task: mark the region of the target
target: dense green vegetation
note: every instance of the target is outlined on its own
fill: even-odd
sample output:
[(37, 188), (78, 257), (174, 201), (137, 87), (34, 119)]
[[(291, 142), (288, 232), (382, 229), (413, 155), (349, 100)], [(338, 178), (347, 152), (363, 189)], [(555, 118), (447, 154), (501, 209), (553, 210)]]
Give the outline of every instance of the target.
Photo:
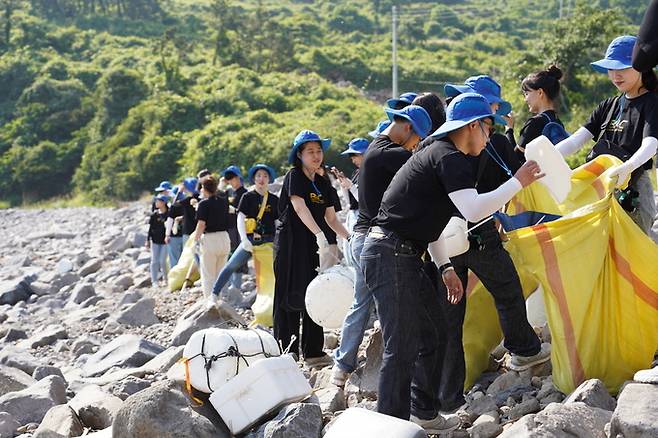
[(556, 61), (565, 71), (562, 117), (572, 130), (581, 124), (599, 100), (615, 92), (605, 76), (593, 73), (587, 63), (602, 56), (608, 41), (623, 32), (635, 32), (646, 5), (636, 0), (564, 1), (563, 19), (558, 19), (558, 0), (420, 1), (362, 0), (324, 2), (309, 0), (0, 0), (0, 201), (18, 204), (75, 193), (91, 202), (135, 198), (164, 179), (176, 180), (206, 166), (215, 171), (234, 162), (245, 168), (257, 161), (265, 161), (284, 171), (288, 147), (297, 130), (311, 128), (335, 141), (327, 161), (340, 164), (339, 151), (351, 137), (364, 136), (384, 116), (380, 106), (390, 92), (390, 37), (391, 5), (400, 4), (399, 42), (400, 91), (442, 91), (444, 82), (461, 81), (473, 74), (489, 73), (500, 81), (521, 122), (528, 116), (519, 88), (519, 80), (529, 72)]

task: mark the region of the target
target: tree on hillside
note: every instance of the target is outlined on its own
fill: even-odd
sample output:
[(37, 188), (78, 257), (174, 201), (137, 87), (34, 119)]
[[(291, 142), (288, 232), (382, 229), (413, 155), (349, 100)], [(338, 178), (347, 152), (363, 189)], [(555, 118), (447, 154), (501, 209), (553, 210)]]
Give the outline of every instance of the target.
[(14, 12), (22, 6), (25, 0), (0, 0), (0, 12), (2, 15), (2, 30), (3, 38), (1, 42), (1, 47), (3, 51), (8, 51), (11, 41), (11, 33), (14, 26), (13, 22), (14, 18)]
[(30, 0), (33, 11), (42, 16), (48, 18), (74, 18), (79, 16), (92, 15), (107, 15), (111, 14), (132, 19), (145, 19), (152, 18), (156, 16), (162, 16), (164, 13), (161, 0)]

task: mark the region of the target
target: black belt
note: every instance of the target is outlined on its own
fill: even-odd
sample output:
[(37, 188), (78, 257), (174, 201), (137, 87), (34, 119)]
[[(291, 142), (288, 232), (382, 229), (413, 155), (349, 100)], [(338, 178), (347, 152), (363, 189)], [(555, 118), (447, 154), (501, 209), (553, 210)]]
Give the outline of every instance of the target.
[(394, 231), (385, 229), (385, 228), (378, 226), (374, 226), (369, 229), (368, 235), (374, 235), (376, 238), (378, 234), (380, 238), (390, 234), (395, 237), (399, 241), (400, 245), (405, 246), (409, 246), (417, 251), (421, 255), (426, 251), (426, 247), (419, 243), (415, 241), (407, 239), (402, 237)]

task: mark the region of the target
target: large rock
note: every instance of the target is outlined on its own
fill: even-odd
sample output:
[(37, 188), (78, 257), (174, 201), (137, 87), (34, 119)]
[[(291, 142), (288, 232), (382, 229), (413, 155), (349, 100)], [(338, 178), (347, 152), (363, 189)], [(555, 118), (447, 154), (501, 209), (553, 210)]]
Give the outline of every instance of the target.
[(69, 298), (69, 301), (79, 305), (88, 299), (96, 295), (94, 286), (90, 284), (82, 283), (84, 284), (79, 284), (74, 287)]
[(10, 438), (14, 437), (16, 431), (21, 425), (13, 416), (6, 412), (0, 412), (0, 438)]
[(518, 421), (511, 427), (503, 432), (498, 438), (558, 438), (567, 437), (590, 438), (605, 438), (604, 427), (610, 420), (612, 413), (602, 409), (589, 407), (580, 401), (566, 405), (555, 403), (548, 405), (546, 409), (536, 414), (527, 415)]
[(0, 365), (0, 397), (10, 392), (20, 391), (36, 383), (36, 380), (20, 369), (15, 368), (4, 365)]
[(382, 363), (382, 358), (384, 347), (381, 331), (378, 329), (372, 333), (367, 342), (366, 353), (366, 363), (355, 371), (350, 377), (348, 381), (348, 386), (355, 385), (361, 394), (367, 397), (376, 397), (379, 384), (379, 376)]
[(283, 408), (275, 418), (261, 426), (256, 430), (248, 434), (245, 438), (320, 438), (322, 429), (322, 412), (319, 406), (315, 404), (305, 403), (294, 403)]
[(95, 258), (86, 262), (80, 269), (78, 273), (81, 277), (85, 277), (94, 273), (98, 271), (102, 266), (103, 260), (99, 258)]
[(35, 295), (42, 296), (49, 295), (57, 291), (55, 289), (51, 284), (38, 281), (33, 282), (29, 285), (31, 290)]
[(328, 386), (330, 387), (314, 391), (319, 400), (321, 409), (323, 413), (333, 413), (347, 409), (346, 408), (346, 401), (343, 389), (335, 386)]
[(122, 234), (117, 235), (106, 247), (107, 251), (112, 252), (122, 252), (131, 247), (132, 243), (128, 240), (126, 236)]
[(564, 402), (566, 404), (576, 402), (583, 402), (589, 406), (612, 411), (616, 408), (616, 401), (611, 397), (602, 381), (598, 379), (591, 379), (584, 382), (570, 394)]
[(139, 367), (155, 357), (164, 350), (164, 348), (146, 340), (137, 335), (129, 334), (119, 336), (109, 343), (100, 348), (99, 350), (88, 358), (82, 370), (82, 377), (88, 377), (97, 376), (102, 374), (114, 367), (126, 368), (129, 367)]
[(30, 353), (23, 349), (18, 347), (3, 347), (0, 351), (0, 364), (2, 364), (19, 369), (30, 375), (33, 373), (37, 366), (41, 365), (41, 361)]
[(121, 399), (104, 391), (99, 387), (95, 385), (90, 385), (85, 387), (79, 392), (68, 403), (78, 415), (83, 424), (87, 427), (98, 430), (110, 427), (116, 414), (123, 403)]
[(617, 406), (612, 417), (610, 433), (612, 437), (620, 436), (626, 438), (651, 438), (658, 437), (658, 385), (635, 383), (631, 383), (626, 385), (618, 398)]
[(32, 377), (37, 381), (49, 376), (54, 375), (61, 376), (64, 380), (64, 376), (62, 372), (59, 368), (52, 366), (39, 366), (33, 371)]
[(21, 329), (10, 327), (6, 332), (4, 336), (0, 341), (0, 342), (5, 343), (13, 342), (18, 340), (27, 339), (27, 335), (25, 331)]
[(37, 330), (32, 337), (20, 343), (29, 348), (35, 349), (44, 346), (53, 344), (56, 340), (68, 338), (67, 330), (61, 325), (50, 325), (41, 330)]
[(133, 326), (149, 326), (160, 322), (154, 312), (155, 308), (155, 300), (152, 298), (143, 298), (136, 302), (137, 303), (127, 305), (122, 309), (117, 317), (116, 321), (122, 324)]
[(32, 438), (65, 438), (81, 436), (84, 431), (84, 427), (74, 410), (69, 405), (58, 405), (51, 408), (46, 414), (41, 423), (35, 432)]
[(112, 427), (113, 438), (175, 438), (179, 437), (216, 438), (227, 438), (231, 435), (215, 426), (212, 421), (199, 413), (191, 407), (190, 400), (181, 390), (179, 384), (166, 380), (154, 384), (149, 388), (139, 392), (127, 398), (115, 417)]
[(503, 391), (517, 387), (522, 386), (530, 386), (530, 379), (526, 379), (522, 378), (518, 372), (513, 371), (509, 371), (496, 378), (486, 390), (487, 395), (494, 396)]
[(124, 379), (113, 383), (108, 386), (109, 392), (122, 400), (126, 399), (130, 396), (147, 388), (151, 385), (152, 382), (148, 380), (133, 376), (129, 376)]
[(24, 278), (19, 280), (11, 280), (0, 282), (0, 305), (8, 304), (13, 305), (21, 301), (25, 301), (32, 295), (32, 291), (28, 282)]
[(62, 378), (58, 376), (49, 376), (29, 387), (20, 391), (12, 392), (6, 394), (0, 397), (0, 411), (9, 412), (20, 424), (35, 423), (40, 423), (47, 412), (53, 406), (66, 403), (66, 384)]
[(125, 290), (129, 288), (129, 287), (133, 285), (134, 281), (131, 275), (129, 274), (124, 274), (114, 279), (113, 284), (115, 286), (121, 290)]
[(245, 324), (243, 318), (232, 308), (224, 303), (220, 303), (219, 306), (207, 309), (205, 301), (201, 300), (189, 308), (178, 320), (171, 337), (171, 345), (175, 346), (184, 345), (196, 331), (212, 327), (225, 327), (232, 322), (236, 326)]

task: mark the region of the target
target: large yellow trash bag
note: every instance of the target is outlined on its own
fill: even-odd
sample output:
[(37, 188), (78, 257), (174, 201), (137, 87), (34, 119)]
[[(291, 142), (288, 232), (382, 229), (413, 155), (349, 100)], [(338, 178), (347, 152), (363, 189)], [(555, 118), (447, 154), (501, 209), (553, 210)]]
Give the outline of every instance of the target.
[[(569, 393), (585, 379), (600, 378), (612, 393), (616, 393), (623, 382), (631, 378), (636, 370), (649, 367), (658, 344), (658, 271), (655, 266), (658, 255), (658, 246), (638, 228), (612, 195), (613, 188), (607, 170), (620, 162), (616, 158), (604, 156), (575, 170), (572, 178), (573, 190), (563, 204), (557, 205), (541, 185), (533, 184), (518, 195), (509, 207), (512, 214), (528, 210), (567, 215), (553, 222), (520, 229), (508, 234), (510, 240), (506, 247), (514, 260), (526, 293), (531, 293), (538, 283), (542, 284), (548, 321), (552, 336), (553, 381), (562, 392)], [(467, 365), (467, 384), (471, 384), (487, 366), (489, 353), (502, 339), (493, 300), (483, 297), (489, 293), (478, 283), (473, 288), (467, 306), (464, 337)]]
[[(168, 276), (168, 288), (170, 292), (174, 292), (180, 290), (183, 285), (187, 274), (194, 261), (195, 241), (193, 238), (189, 238), (185, 244), (180, 258), (176, 266), (169, 271)], [(190, 278), (191, 281), (196, 281), (200, 278), (198, 269), (194, 269)]]
[(266, 243), (253, 247), (253, 257), (255, 269), (257, 290), (257, 297), (255, 302), (252, 306), (252, 310), (255, 318), (251, 325), (259, 324), (270, 328), (273, 324), (273, 305), (274, 299), (275, 279), (273, 269), (273, 247), (272, 243)]

